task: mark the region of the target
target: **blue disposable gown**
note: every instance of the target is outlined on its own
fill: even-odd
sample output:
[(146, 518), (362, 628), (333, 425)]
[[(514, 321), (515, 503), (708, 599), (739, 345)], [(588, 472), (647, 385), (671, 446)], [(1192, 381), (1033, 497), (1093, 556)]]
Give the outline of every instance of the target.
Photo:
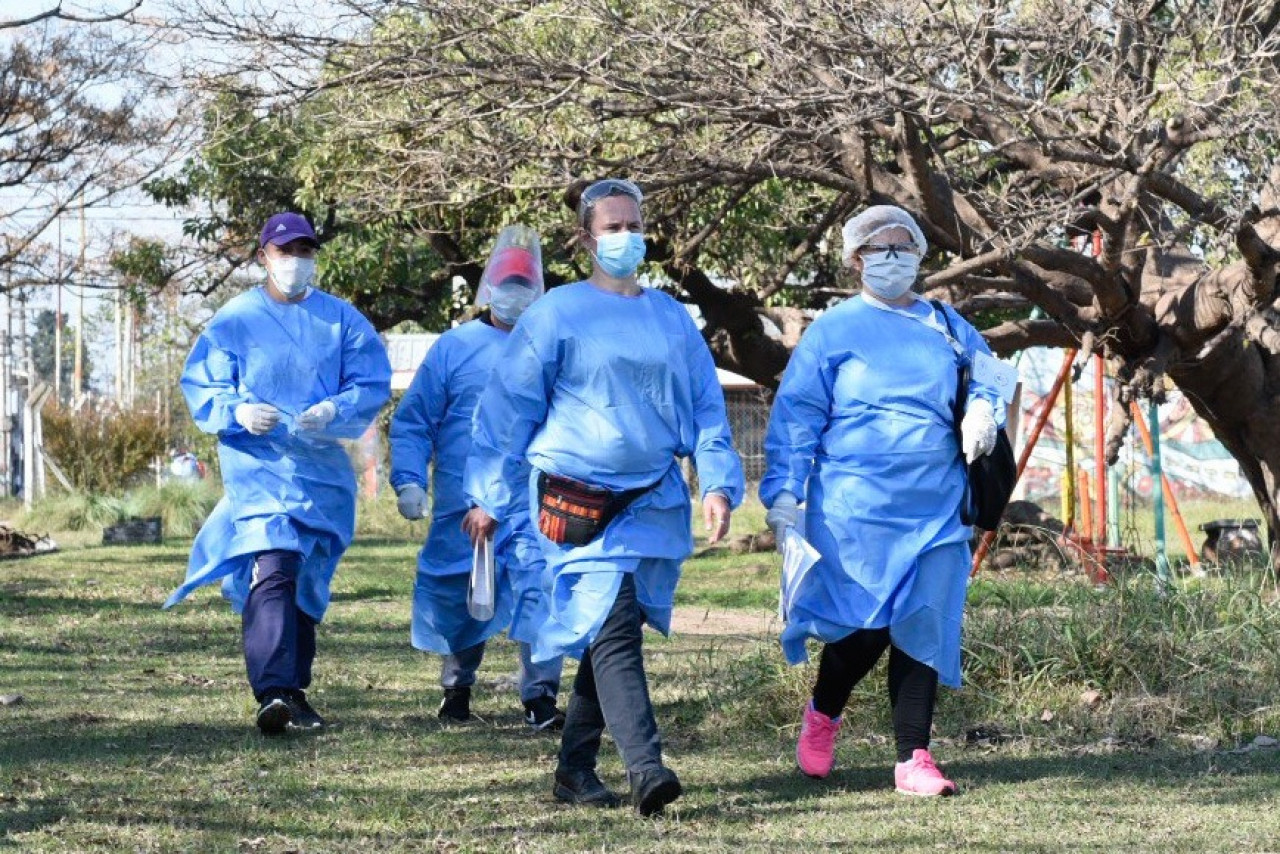
[[(531, 525), (523, 491), (503, 519), (494, 539), (497, 577), (495, 615), (491, 621), (476, 621), (468, 615), (465, 604), (473, 549), (460, 524), (469, 507), (461, 485), (471, 443), (472, 416), (482, 390), (509, 334), (478, 319), (444, 333), (428, 352), (391, 422), (391, 483), (396, 489), (406, 484), (427, 485), (427, 468), (431, 462), (432, 517), (427, 538), (419, 553), (413, 605), (411, 641), (418, 649), (444, 654), (468, 649), (510, 626), (511, 637), (531, 643), (546, 612), (540, 584), (544, 561)], [(527, 463), (515, 476), (522, 487), (529, 480)]]
[[(194, 541), (185, 582), (165, 603), (169, 608), (199, 586), (222, 580), (224, 593), (238, 613), (247, 599), (254, 555), (267, 550), (293, 550), (304, 555), (297, 586), (297, 606), (318, 621), (323, 618), (330, 599), (330, 583), (340, 557), (353, 539), (355, 519), (355, 476), (346, 451), (338, 440), (360, 437), (389, 396), (391, 368), (383, 345), (370, 323), (349, 303), (316, 289), (295, 304), (277, 303), (260, 287), (238, 295), (221, 308), (197, 340), (185, 366), (180, 383), (197, 427), (217, 435), (225, 493)], [(283, 413), (279, 424), (266, 436), (251, 435), (233, 418), (240, 403), (271, 403)], [(295, 423), (298, 415), (323, 399), (333, 401), (337, 415), (323, 431), (300, 431)]]
[[(789, 662), (806, 661), (805, 638), (834, 642), (858, 629), (889, 627), (893, 645), (936, 670), (943, 685), (960, 685), (960, 630), (968, 579), (970, 529), (959, 520), (965, 478), (950, 409), (956, 393), (957, 357), (938, 327), (946, 328), (925, 300), (897, 310), (865, 297), (855, 297), (826, 312), (806, 330), (788, 365), (775, 398), (765, 442), (766, 472), (759, 489), (766, 507), (784, 490), (805, 499), (805, 535), (822, 556), (803, 582), (781, 641)], [(957, 337), (967, 353), (990, 352), (978, 331), (947, 307)], [(968, 394), (985, 398), (1001, 413), (997, 390), (974, 382)]]
[(722, 492), (737, 507), (744, 489), (740, 459), (732, 447), (723, 398), (710, 352), (683, 305), (657, 290), (627, 297), (581, 282), (556, 288), (526, 311), (514, 330), (477, 408), (465, 484), (469, 499), (499, 520), (506, 517), (517, 500), (517, 477), (528, 459), (536, 471), (526, 480), (532, 502), (539, 470), (619, 491), (651, 486), (591, 542), (581, 547), (560, 547), (538, 534), (548, 564), (543, 578), (550, 613), (535, 643), (533, 660), (546, 660), (565, 653), (580, 656), (600, 629), (626, 573), (634, 573), (640, 602), (650, 625), (667, 634), (681, 562), (692, 550), (690, 497), (676, 458), (693, 456), (703, 493)]

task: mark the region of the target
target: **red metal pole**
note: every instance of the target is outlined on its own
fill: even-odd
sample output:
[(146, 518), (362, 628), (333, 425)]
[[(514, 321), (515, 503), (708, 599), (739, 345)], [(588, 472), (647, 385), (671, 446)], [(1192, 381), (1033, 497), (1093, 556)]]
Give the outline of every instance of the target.
[[(1064, 352), (1063, 364), (1047, 395), (1041, 400), (1041, 407), (1033, 427), (1028, 436), (1019, 458), (1016, 471), (1017, 479), (1021, 478), (1036, 444), (1051, 414), (1057, 398), (1069, 376), (1077, 350), (1071, 349)], [(971, 576), (975, 575), (988, 554), (996, 536), (996, 531), (986, 531), (973, 557)]]

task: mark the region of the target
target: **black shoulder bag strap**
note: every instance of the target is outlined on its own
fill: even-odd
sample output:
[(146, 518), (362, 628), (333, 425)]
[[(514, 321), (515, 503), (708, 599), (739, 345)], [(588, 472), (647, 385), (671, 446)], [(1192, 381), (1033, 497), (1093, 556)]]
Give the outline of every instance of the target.
[[(961, 522), (987, 530), (996, 530), (1017, 482), (1017, 466), (1011, 443), (1005, 430), (997, 429), (996, 444), (991, 453), (965, 466), (967, 484), (966, 495), (961, 508)], [(971, 361), (957, 340), (949, 317), (939, 300), (930, 300), (932, 307), (940, 313), (947, 328), (947, 337), (957, 353), (957, 389), (953, 404), (953, 426), (962, 458), (963, 440), (961, 426), (967, 404), (968, 387), (971, 375)]]

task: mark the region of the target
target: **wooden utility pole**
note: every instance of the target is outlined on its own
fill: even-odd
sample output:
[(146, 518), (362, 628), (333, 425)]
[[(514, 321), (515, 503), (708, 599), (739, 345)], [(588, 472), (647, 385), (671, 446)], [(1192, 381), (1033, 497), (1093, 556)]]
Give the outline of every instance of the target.
[(60, 406), (62, 399), (63, 330), (62, 313), (63, 278), (64, 273), (63, 264), (61, 214), (56, 217), (56, 246), (57, 258), (56, 263), (54, 353), (53, 383), (55, 404)]
[(84, 385), (83, 362), (84, 298), (87, 285), (87, 272), (85, 267), (87, 234), (84, 192), (81, 196), (80, 216), (79, 279), (80, 288), (77, 307), (77, 323), (75, 335), (75, 356), (71, 399), (73, 407), (78, 404), (82, 396)]
[[(12, 421), (10, 417), (12, 337), (12, 264), (6, 264), (5, 311), (5, 328), (0, 334), (0, 481), (5, 485), (4, 497), (12, 496), (13, 473), (11, 469)], [(8, 254), (8, 241), (6, 237), (6, 258)]]
[(124, 354), (122, 329), (123, 299), (122, 289), (117, 288), (115, 292), (114, 307), (115, 369), (114, 373), (115, 383), (115, 396), (117, 408), (122, 408), (124, 399)]
[(131, 303), (127, 306), (125, 316), (126, 332), (125, 336), (126, 354), (126, 398), (128, 407), (132, 408), (135, 404), (136, 384), (137, 339), (138, 332), (137, 313), (136, 307)]

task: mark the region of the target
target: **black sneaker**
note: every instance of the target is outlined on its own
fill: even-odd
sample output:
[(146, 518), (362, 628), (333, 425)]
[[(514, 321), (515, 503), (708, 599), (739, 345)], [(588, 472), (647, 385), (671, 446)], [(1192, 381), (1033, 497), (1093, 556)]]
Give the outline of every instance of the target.
[(621, 804), (621, 798), (608, 789), (599, 778), (594, 769), (578, 770), (568, 770), (557, 768), (554, 777), (553, 795), (558, 800), (566, 803), (604, 808), (612, 808)]
[(553, 698), (546, 696), (541, 696), (529, 701), (524, 702), (523, 706), (525, 711), (524, 718), (525, 723), (537, 731), (559, 731), (563, 729), (565, 722), (565, 713), (556, 706)]
[(471, 720), (470, 703), (471, 687), (453, 687), (444, 689), (444, 695), (437, 716), (441, 721), (457, 723), (463, 723)]
[(662, 812), (665, 806), (678, 798), (682, 793), (682, 787), (675, 773), (668, 768), (659, 767), (652, 770), (636, 773), (628, 772), (628, 779), (630, 784), (632, 805), (639, 814), (646, 817)]
[(288, 698), (282, 691), (275, 690), (265, 692), (256, 715), (256, 724), (263, 735), (281, 735), (285, 732), (293, 716), (293, 710)]
[(291, 718), (287, 729), (305, 732), (316, 732), (325, 728), (328, 724), (314, 709), (308, 702), (304, 691), (295, 689), (289, 693), (289, 700), (291, 707)]

